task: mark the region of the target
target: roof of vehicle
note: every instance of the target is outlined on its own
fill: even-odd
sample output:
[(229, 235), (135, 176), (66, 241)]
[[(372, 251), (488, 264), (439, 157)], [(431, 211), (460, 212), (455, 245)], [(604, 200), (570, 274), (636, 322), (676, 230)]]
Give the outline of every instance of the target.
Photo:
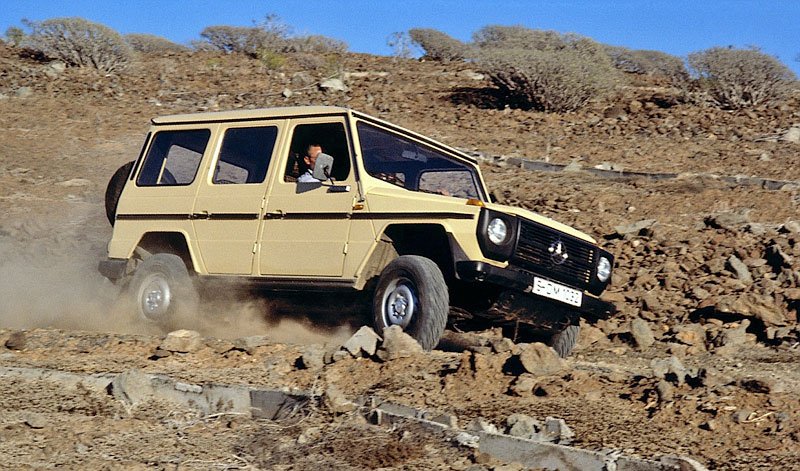
[(428, 142), (435, 147), (444, 147), (457, 154), (463, 159), (474, 164), (478, 162), (475, 158), (463, 152), (448, 146), (431, 138), (378, 118), (345, 107), (333, 106), (291, 106), (287, 107), (280, 107), (211, 112), (181, 114), (161, 116), (152, 118), (152, 123), (158, 125), (191, 124), (203, 123), (244, 121), (264, 119), (312, 117), (330, 115), (341, 115), (349, 113), (361, 119), (365, 119), (409, 133), (424, 141)]
[(160, 116), (152, 119), (153, 124), (169, 124), (211, 122), (251, 120), (256, 119), (283, 118), (305, 116), (312, 116), (336, 114), (342, 114), (351, 111), (347, 108), (332, 106), (292, 106), (290, 107), (280, 107), (226, 111), (194, 113)]

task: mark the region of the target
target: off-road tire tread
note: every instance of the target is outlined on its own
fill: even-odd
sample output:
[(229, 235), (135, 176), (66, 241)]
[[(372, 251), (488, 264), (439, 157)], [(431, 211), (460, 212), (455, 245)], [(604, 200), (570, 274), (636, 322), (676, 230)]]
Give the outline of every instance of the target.
[(417, 289), (417, 294), (420, 304), (420, 309), (406, 331), (410, 335), (427, 351), (432, 350), (439, 342), (446, 326), (449, 309), (449, 291), (441, 271), (433, 261), (425, 257), (413, 255), (403, 255), (394, 260), (383, 270), (374, 296), (373, 305), (374, 322), (379, 334), (388, 326), (384, 325), (381, 313), (381, 307), (383, 290), (394, 275), (403, 273), (415, 282)]
[(551, 346), (561, 358), (566, 358), (571, 354), (578, 340), (580, 332), (580, 325), (573, 325), (566, 326), (564, 329), (553, 334), (549, 342)]

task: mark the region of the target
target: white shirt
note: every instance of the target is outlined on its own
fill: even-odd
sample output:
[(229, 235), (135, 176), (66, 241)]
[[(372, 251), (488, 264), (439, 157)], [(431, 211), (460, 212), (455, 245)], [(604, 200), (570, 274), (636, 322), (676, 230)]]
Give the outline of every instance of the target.
[(317, 179), (313, 177), (312, 171), (313, 170), (309, 169), (308, 170), (299, 176), (297, 180), (297, 183), (320, 183), (320, 180)]

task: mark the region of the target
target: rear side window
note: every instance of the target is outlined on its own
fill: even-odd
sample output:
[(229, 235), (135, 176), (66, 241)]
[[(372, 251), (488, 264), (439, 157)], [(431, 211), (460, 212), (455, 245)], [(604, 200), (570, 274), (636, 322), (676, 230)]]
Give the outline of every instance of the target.
[(262, 183), (265, 178), (278, 134), (277, 126), (266, 126), (264, 127), (240, 128), (228, 129), (225, 133), (219, 157), (212, 180), (213, 184), (229, 184)]
[(164, 131), (156, 133), (145, 159), (140, 173), (137, 180), (137, 186), (165, 186), (188, 185), (194, 181), (201, 161), (210, 137), (210, 130), (206, 129), (193, 130)]

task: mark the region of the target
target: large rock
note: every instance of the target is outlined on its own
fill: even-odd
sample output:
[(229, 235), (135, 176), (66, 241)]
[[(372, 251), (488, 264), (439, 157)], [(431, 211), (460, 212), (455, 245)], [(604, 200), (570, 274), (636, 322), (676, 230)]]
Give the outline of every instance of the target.
[(250, 336), (238, 338), (233, 341), (234, 347), (237, 349), (245, 351), (249, 354), (253, 354), (256, 348), (267, 345), (271, 343), (269, 337), (262, 335), (257, 335), (253, 336)]
[(768, 326), (781, 326), (786, 325), (786, 320), (784, 316), (783, 309), (775, 303), (773, 298), (760, 295), (753, 293), (745, 293), (739, 296), (724, 296), (717, 299), (713, 307), (718, 311), (725, 313), (734, 313), (746, 317), (758, 318)]
[(199, 350), (203, 345), (202, 338), (197, 331), (181, 329), (168, 333), (167, 335), (159, 347), (162, 350), (181, 353), (190, 353)]
[(393, 325), (383, 330), (383, 342), (377, 352), (377, 356), (384, 361), (388, 361), (400, 358), (406, 358), (423, 352), (422, 346), (412, 337), (403, 331), (399, 326)]
[(325, 403), (329, 410), (335, 414), (340, 414), (350, 412), (354, 410), (358, 407), (355, 403), (346, 398), (344, 394), (335, 386), (331, 385), (325, 390)]
[(346, 92), (348, 89), (342, 80), (337, 78), (331, 78), (320, 83), (319, 88), (326, 92)]
[(747, 266), (744, 262), (734, 255), (731, 255), (727, 261), (728, 265), (731, 269), (736, 275), (739, 280), (746, 285), (750, 285), (754, 282), (751, 274)]
[(507, 427), (507, 433), (512, 436), (529, 439), (534, 438), (537, 432), (542, 429), (542, 424), (536, 419), (525, 414), (516, 413), (509, 416), (506, 421)]
[(518, 356), (520, 362), (525, 371), (537, 376), (544, 376), (556, 374), (566, 369), (566, 363), (552, 348), (542, 343), (522, 344), (518, 345), (520, 352)]
[(630, 323), (630, 331), (636, 345), (641, 350), (647, 349), (655, 343), (655, 339), (648, 323), (642, 319), (636, 318)]
[(654, 219), (647, 219), (645, 220), (641, 220), (630, 224), (622, 225), (615, 226), (614, 229), (617, 234), (621, 236), (626, 236), (643, 235), (658, 222)]
[(361, 356), (363, 352), (369, 356), (376, 354), (378, 343), (381, 339), (373, 329), (367, 326), (363, 326), (344, 343), (343, 348), (348, 351), (351, 355), (357, 357)]

